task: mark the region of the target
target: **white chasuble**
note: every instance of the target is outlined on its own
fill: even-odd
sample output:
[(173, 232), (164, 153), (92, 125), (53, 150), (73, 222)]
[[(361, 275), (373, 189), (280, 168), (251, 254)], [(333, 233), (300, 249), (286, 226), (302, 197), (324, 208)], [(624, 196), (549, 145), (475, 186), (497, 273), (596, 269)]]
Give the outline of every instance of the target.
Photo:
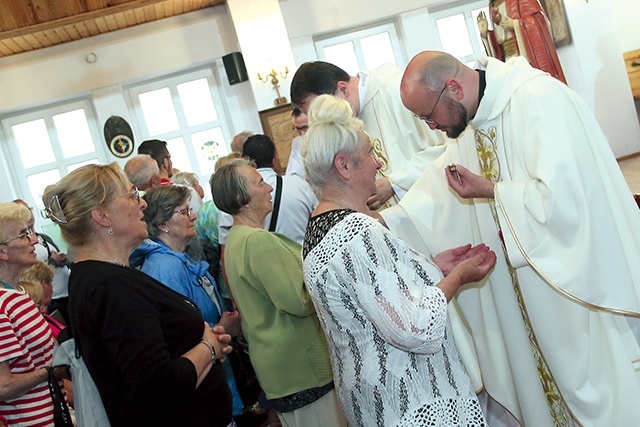
[[(399, 205), (381, 213), (388, 226), (416, 248), (434, 255), (443, 250), (470, 242), (488, 244), (498, 255), (498, 261), (487, 281), (461, 290), (452, 309), (461, 308), (463, 325), (472, 335), (473, 350), (464, 350), (468, 343), (456, 335), (461, 354), (476, 355), (482, 384), (490, 395), (527, 426), (580, 425), (601, 427), (636, 425), (640, 419), (640, 349), (630, 325), (636, 325), (640, 310), (640, 214), (605, 139), (590, 111), (570, 89), (547, 75), (531, 68), (522, 57), (505, 63), (488, 58), (486, 91), (471, 126), (424, 174)], [(496, 182), (494, 202), (483, 199), (461, 200), (448, 187), (444, 173), (445, 166), (456, 162)], [(500, 230), (507, 248), (503, 251)]]

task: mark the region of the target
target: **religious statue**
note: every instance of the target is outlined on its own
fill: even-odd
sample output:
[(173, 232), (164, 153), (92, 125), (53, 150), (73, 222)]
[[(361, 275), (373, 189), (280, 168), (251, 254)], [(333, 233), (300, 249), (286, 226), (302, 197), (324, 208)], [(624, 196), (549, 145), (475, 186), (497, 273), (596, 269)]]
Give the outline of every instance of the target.
[(489, 23), (486, 15), (482, 12), (478, 15), (477, 22), (486, 53), (490, 56), (506, 61), (513, 56), (521, 55), (525, 57), (532, 66), (550, 74), (562, 82), (567, 83), (559, 61), (547, 18), (544, 14), (540, 3), (536, 0), (489, 0), (490, 19), (494, 29), (489, 31)]

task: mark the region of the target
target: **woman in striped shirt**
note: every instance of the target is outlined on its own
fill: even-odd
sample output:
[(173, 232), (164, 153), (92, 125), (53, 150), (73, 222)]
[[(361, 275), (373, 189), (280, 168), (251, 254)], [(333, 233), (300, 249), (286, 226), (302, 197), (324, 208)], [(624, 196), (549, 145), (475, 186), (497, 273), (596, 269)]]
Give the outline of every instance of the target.
[(31, 215), (27, 207), (14, 203), (1, 203), (0, 208), (0, 422), (8, 426), (53, 426), (53, 407), (47, 383), (47, 369), (51, 364), (54, 347), (54, 341), (47, 323), (32, 300), (18, 285), (18, 279), (22, 272), (37, 261), (34, 247), (38, 240), (34, 230), (28, 225)]

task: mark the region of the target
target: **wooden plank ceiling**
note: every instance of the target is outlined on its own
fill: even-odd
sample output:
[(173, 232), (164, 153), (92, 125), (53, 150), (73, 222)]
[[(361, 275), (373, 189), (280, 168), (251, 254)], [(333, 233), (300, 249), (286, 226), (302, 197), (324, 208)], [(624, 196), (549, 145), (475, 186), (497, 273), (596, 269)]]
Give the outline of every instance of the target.
[(194, 11), (210, 7), (226, 4), (226, 0), (0, 0), (0, 57), (4, 57), (68, 42)]

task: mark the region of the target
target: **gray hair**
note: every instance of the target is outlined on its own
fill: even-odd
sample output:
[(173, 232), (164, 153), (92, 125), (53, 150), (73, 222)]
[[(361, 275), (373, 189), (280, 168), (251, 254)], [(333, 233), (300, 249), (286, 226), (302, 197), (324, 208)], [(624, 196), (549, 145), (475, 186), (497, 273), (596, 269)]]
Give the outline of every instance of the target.
[(156, 161), (148, 154), (140, 154), (133, 157), (124, 165), (124, 170), (130, 182), (142, 190), (149, 188), (149, 184), (152, 179), (160, 174), (160, 170)]
[(191, 194), (188, 187), (180, 185), (171, 185), (167, 186), (153, 188), (148, 190), (143, 197), (147, 204), (147, 208), (143, 211), (144, 215), (144, 220), (147, 224), (147, 231), (150, 238), (156, 238), (160, 231), (159, 227), (169, 221), (173, 215), (176, 208), (190, 199)]
[(199, 184), (199, 180), (196, 174), (192, 172), (180, 172), (175, 174), (171, 178), (171, 180), (174, 184), (190, 186), (195, 188), (196, 185)]
[(234, 136), (230, 145), (232, 152), (237, 152), (242, 153), (243, 146), (246, 141), (249, 137), (253, 135), (253, 132), (246, 130)]
[(7, 202), (5, 203), (0, 203), (0, 242), (3, 242), (16, 236), (10, 234), (14, 232), (10, 228), (22, 227), (24, 225), (28, 224), (31, 218), (31, 213), (29, 209), (22, 204), (15, 202)]
[(307, 180), (317, 194), (321, 195), (321, 190), (335, 174), (334, 159), (338, 153), (344, 153), (354, 160), (359, 141), (365, 136), (364, 125), (362, 121), (354, 116), (351, 106), (346, 100), (330, 95), (323, 94), (313, 100), (308, 112), (309, 120), (309, 130), (301, 139), (301, 152)]
[(248, 166), (255, 167), (255, 165), (250, 159), (242, 158), (238, 158), (230, 161), (217, 169), (211, 179), (211, 188), (214, 202), (217, 208), (222, 211), (231, 215), (236, 215), (240, 212), (241, 208), (250, 202), (250, 198), (248, 188), (248, 183), (240, 171), (241, 166)]

